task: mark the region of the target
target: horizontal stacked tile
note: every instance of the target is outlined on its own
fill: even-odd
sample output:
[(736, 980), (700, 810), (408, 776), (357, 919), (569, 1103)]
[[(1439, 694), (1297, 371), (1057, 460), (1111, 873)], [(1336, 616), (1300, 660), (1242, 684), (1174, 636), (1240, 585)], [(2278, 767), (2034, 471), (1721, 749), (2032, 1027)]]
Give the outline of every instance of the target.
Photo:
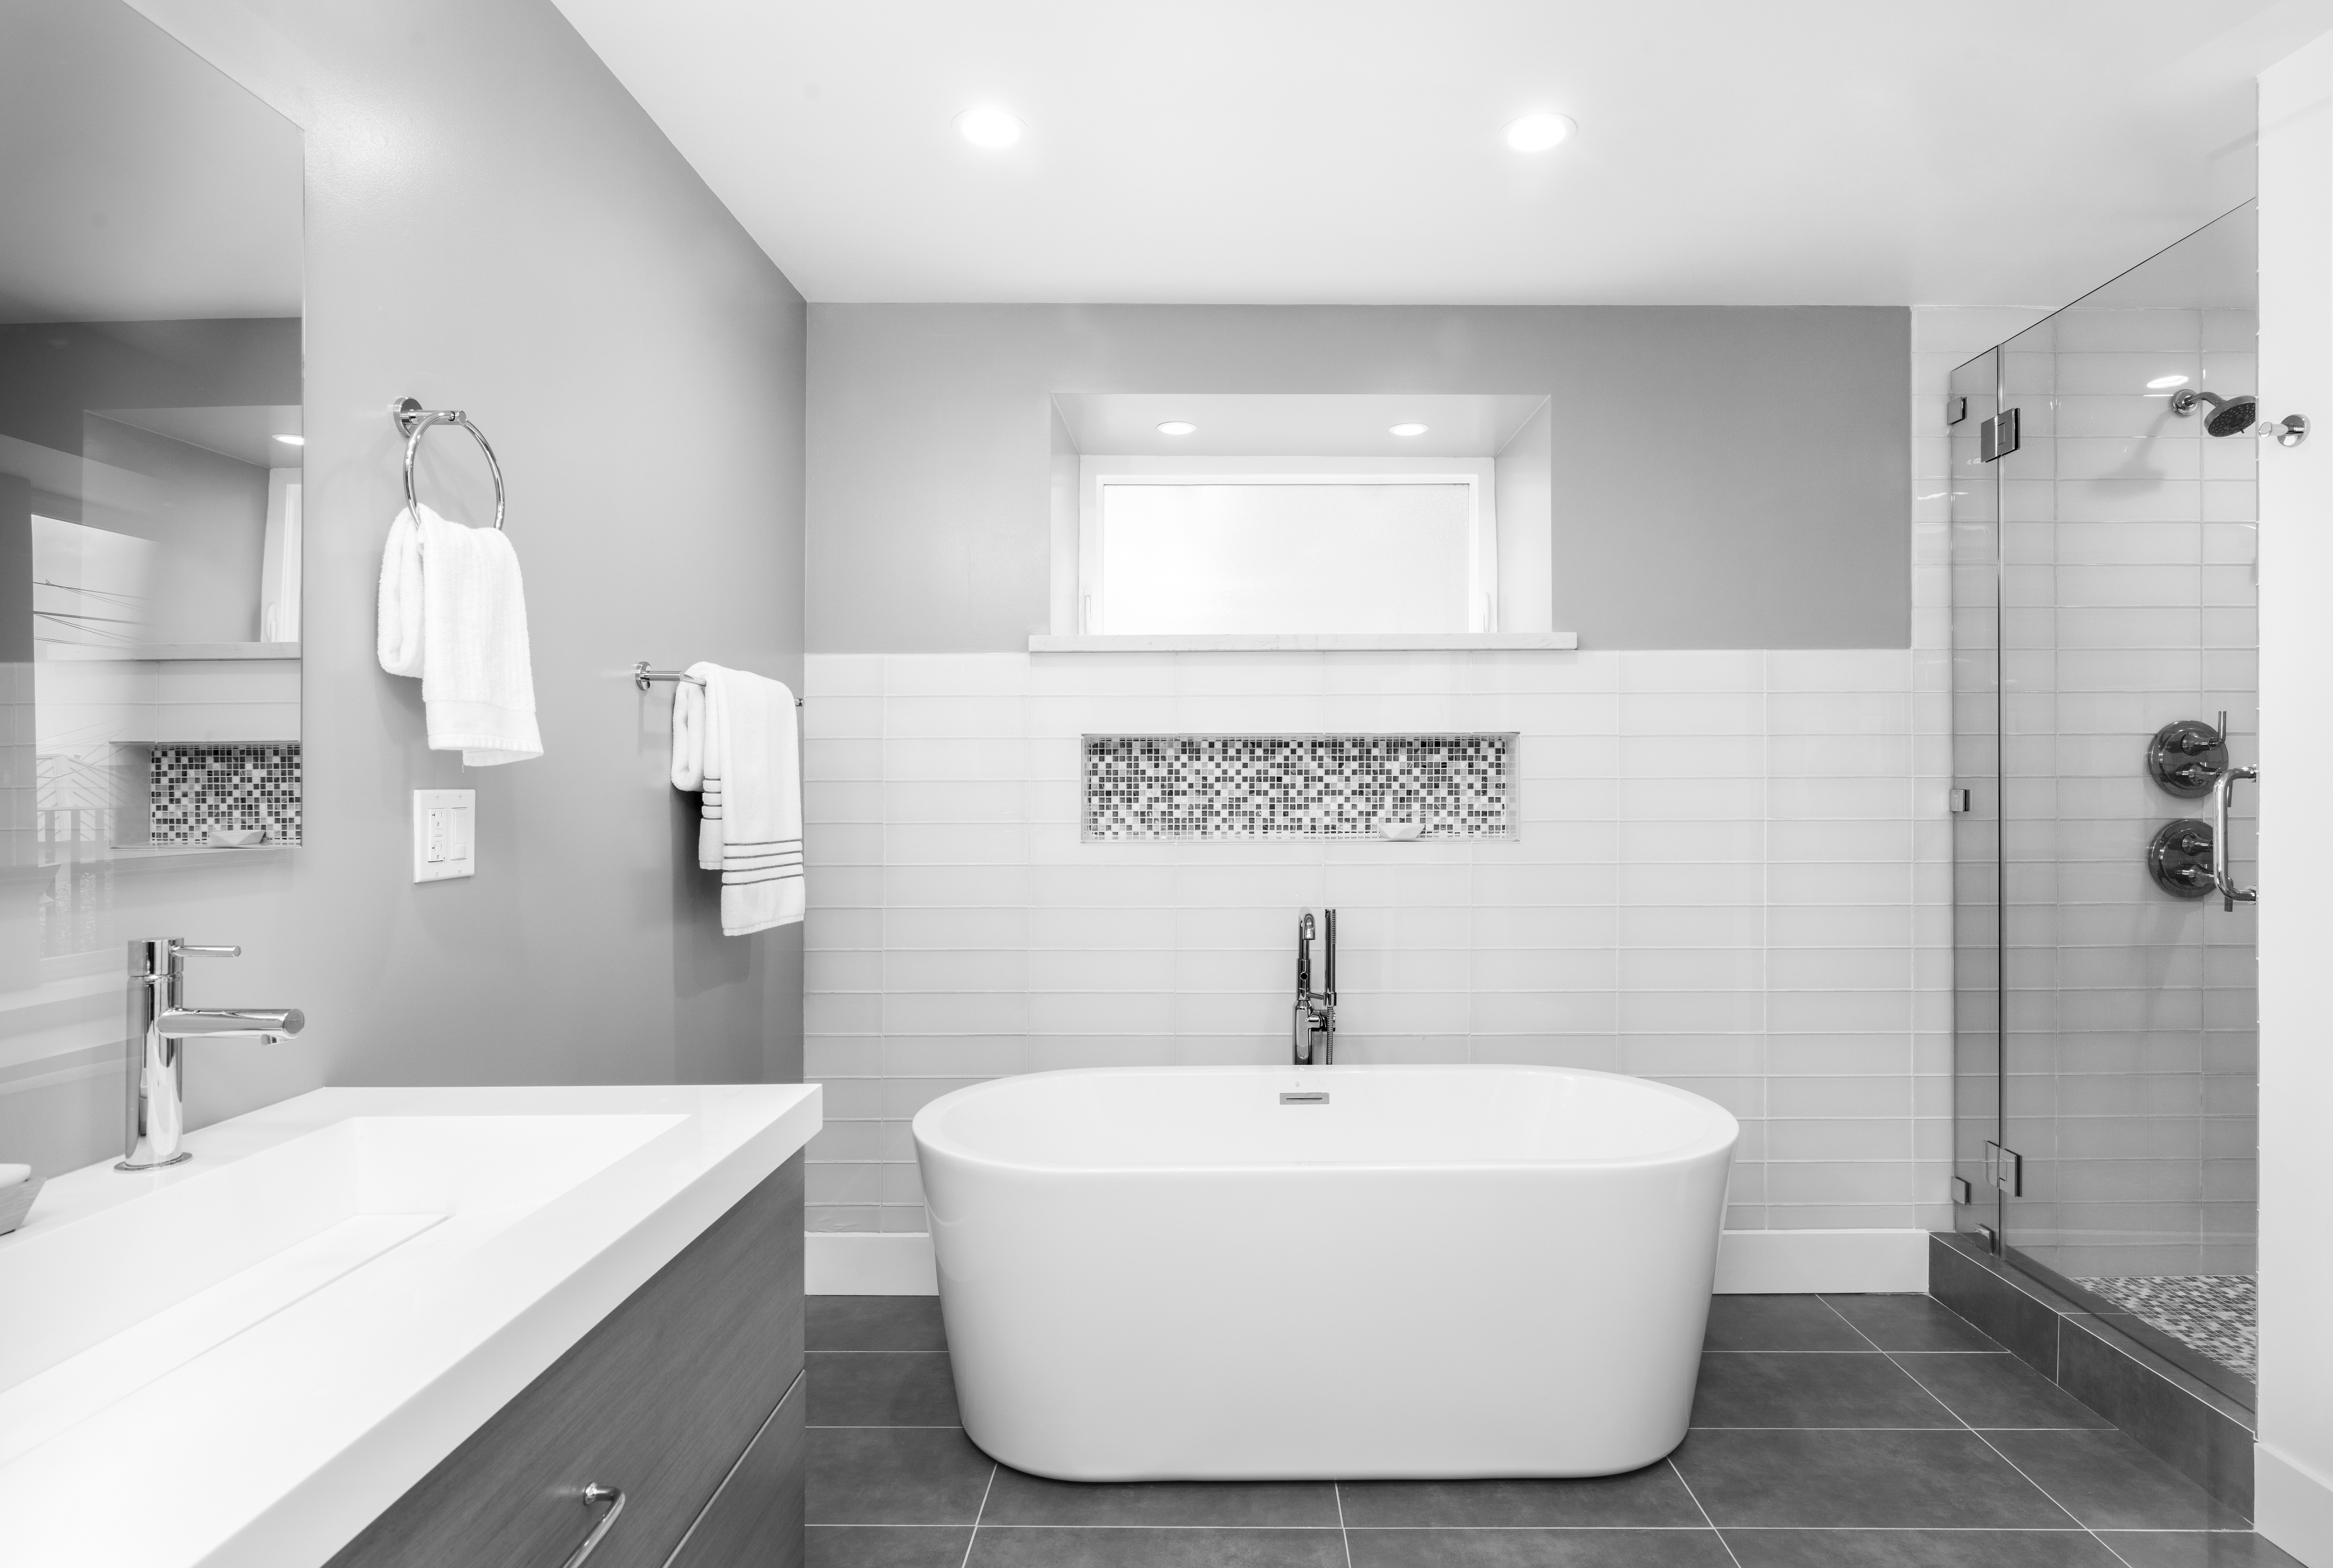
[[(1940, 1225), (1949, 1151), (1949, 884), (1941, 662), (1899, 649), (1668, 653), (811, 655), (806, 671), (808, 1076), (826, 1085), (829, 1125), (811, 1152), (811, 1225), (830, 1230), (924, 1229), (907, 1120), (936, 1094), (996, 1075), (1062, 1066), (1282, 1060), (1297, 910), (1333, 904), (1342, 914), (1342, 1060), (1550, 1062), (1647, 1075), (1709, 1094), (1745, 1123), (1729, 1223), (1737, 1228)], [(1080, 838), (1082, 737), (1090, 734), (1438, 735), (1512, 732), (1512, 839), (1088, 842)]]

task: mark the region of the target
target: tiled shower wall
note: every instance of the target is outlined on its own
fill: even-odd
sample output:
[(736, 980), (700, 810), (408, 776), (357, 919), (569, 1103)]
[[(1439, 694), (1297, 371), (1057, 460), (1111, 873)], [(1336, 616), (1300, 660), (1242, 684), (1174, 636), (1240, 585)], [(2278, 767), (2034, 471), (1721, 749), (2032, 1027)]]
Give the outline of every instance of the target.
[[(1340, 1061), (1554, 1063), (1640, 1074), (1695, 1089), (1729, 1106), (1745, 1123), (1727, 1222), (1735, 1229), (1942, 1225), (1949, 1153), (1949, 875), (1942, 704), (1915, 697), (1942, 676), (1935, 660), (1902, 649), (1733, 653), (811, 655), (806, 670), (805, 758), (810, 881), (806, 1076), (825, 1085), (828, 1123), (810, 1154), (811, 1226), (830, 1231), (925, 1229), (907, 1119), (936, 1095), (995, 1075), (1077, 1066), (1285, 1061), (1295, 912), (1329, 904), (1340, 909)], [(1518, 837), (1514, 842), (1087, 843), (1080, 841), (1080, 733), (1103, 731), (1221, 733), (1518, 731)]]
[[(2168, 415), (2169, 380), (2232, 395), (2257, 387), (2252, 311), (2079, 305), (2011, 342), (2001, 370), (2005, 398), (2024, 415), (2023, 447), (1999, 465), (2006, 597), (2003, 620), (2010, 913), (2007, 1143), (2027, 1156), (2026, 1196), (2008, 1214), (2006, 1239), (2069, 1276), (2250, 1272), (2254, 1264), (2257, 1058), (2254, 906), (2169, 898), (2144, 873), (2139, 854), (2157, 827), (2175, 817), (2212, 817), (2212, 802), (2164, 793), (2141, 770), (2146, 740), (2163, 722), (2228, 713), (2233, 761), (2257, 762), (2256, 477), (2261, 442), (2206, 436), (2203, 418)], [(2241, 788), (2232, 840), (2237, 880), (2253, 884), (2255, 793)], [(1980, 588), (1994, 573), (1988, 533), (1968, 540)], [(1990, 691), (1971, 697), (1963, 727), (1989, 724)]]

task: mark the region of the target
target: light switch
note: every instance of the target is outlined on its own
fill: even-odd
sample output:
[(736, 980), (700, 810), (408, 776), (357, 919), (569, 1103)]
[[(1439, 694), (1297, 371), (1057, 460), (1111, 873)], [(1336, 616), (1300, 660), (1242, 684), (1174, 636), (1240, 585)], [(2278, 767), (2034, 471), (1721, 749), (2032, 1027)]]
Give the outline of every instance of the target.
[(475, 790), (417, 790), (413, 792), (413, 880), (418, 883), (468, 876), (475, 875)]

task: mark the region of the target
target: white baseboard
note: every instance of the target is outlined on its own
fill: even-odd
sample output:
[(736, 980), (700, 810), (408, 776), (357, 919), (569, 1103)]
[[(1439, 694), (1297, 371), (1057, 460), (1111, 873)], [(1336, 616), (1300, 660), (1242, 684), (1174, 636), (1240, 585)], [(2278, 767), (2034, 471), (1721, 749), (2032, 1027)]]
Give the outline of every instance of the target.
[(1928, 1233), (1917, 1229), (1790, 1229), (1723, 1232), (1714, 1286), (1717, 1294), (1868, 1293), (1924, 1293), (1928, 1287)]
[[(1719, 1251), (1715, 1288), (1719, 1294), (1924, 1292), (1927, 1286), (1927, 1233), (1919, 1229), (1798, 1230), (1723, 1232)], [(811, 1295), (936, 1295), (936, 1269), (928, 1234), (811, 1233), (806, 1236), (806, 1290)]]
[(805, 1235), (805, 1288), (808, 1295), (915, 1296), (937, 1294), (936, 1264), (928, 1233), (828, 1233), (811, 1232)]
[(2255, 1527), (2259, 1534), (2310, 1568), (2333, 1568), (2333, 1486), (2262, 1443), (2255, 1447)]

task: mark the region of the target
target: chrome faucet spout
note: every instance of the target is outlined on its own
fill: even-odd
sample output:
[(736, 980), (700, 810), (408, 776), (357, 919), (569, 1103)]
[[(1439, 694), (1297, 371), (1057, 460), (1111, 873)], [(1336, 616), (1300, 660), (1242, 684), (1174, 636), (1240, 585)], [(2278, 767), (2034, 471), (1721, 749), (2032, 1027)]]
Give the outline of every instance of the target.
[(194, 1009), (183, 1005), (184, 960), (190, 956), (238, 957), (239, 948), (197, 948), (175, 938), (165, 941), (139, 940), (130, 942), (130, 1076), (126, 1105), (125, 1156), (114, 1168), (133, 1172), (175, 1164), (192, 1157), (180, 1146), (184, 1136), (183, 1041), (196, 1037), (255, 1037), (273, 1043), (302, 1033), (306, 1022), (299, 1009)]
[(1291, 1025), (1291, 1056), (1295, 1066), (1325, 1066), (1333, 1064), (1336, 1021), (1336, 910), (1328, 909), (1320, 928), (1324, 944), (1320, 971), (1325, 990), (1314, 990), (1312, 952), (1316, 928), (1312, 913), (1301, 912), (1298, 924), (1296, 995)]

